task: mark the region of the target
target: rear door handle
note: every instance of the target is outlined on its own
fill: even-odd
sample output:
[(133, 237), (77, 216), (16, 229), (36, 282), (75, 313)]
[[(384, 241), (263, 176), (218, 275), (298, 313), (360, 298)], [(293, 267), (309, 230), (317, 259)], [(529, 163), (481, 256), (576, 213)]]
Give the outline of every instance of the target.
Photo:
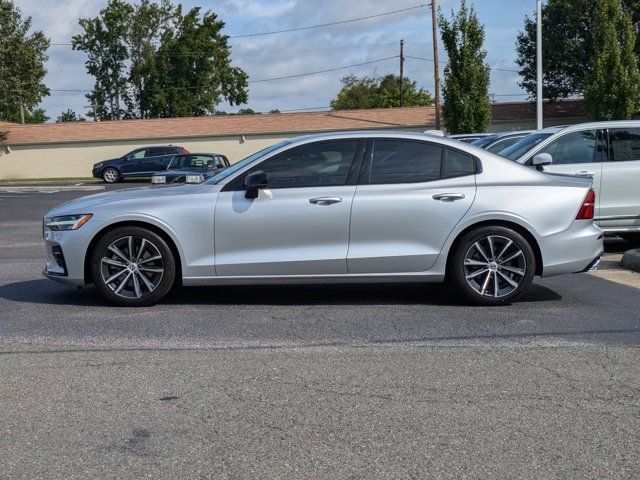
[(341, 197), (316, 197), (318, 198), (313, 198), (308, 201), (312, 204), (313, 204), (321, 206), (331, 205), (332, 204), (339, 203), (343, 200), (342, 199)]
[(585, 177), (592, 177), (596, 174), (593, 172), (591, 172), (583, 170), (584, 171), (575, 172), (574, 176)]
[(432, 197), (433, 199), (445, 202), (445, 201), (449, 202), (451, 201), (460, 200), (465, 198), (465, 195), (461, 193), (444, 193), (440, 194), (437, 194)]

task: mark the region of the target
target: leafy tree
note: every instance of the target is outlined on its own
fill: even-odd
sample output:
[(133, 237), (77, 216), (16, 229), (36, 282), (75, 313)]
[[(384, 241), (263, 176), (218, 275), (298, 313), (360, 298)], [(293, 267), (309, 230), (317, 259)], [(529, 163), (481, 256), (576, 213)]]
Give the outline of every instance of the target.
[(26, 119), (40, 119), (45, 117), (35, 106), (50, 92), (43, 82), (46, 71), (44, 64), (48, 58), (45, 53), (49, 46), (49, 41), (41, 31), (29, 32), (31, 28), (31, 16), (23, 19), (20, 11), (11, 0), (0, 0), (0, 120), (19, 121), (20, 104), (24, 106)]
[[(545, 99), (555, 100), (584, 94), (593, 69), (596, 49), (594, 37), (594, 33), (599, 27), (596, 20), (599, 1), (587, 0), (550, 0), (542, 6), (543, 54), (543, 95)], [(519, 33), (516, 44), (518, 56), (517, 61), (522, 79), (520, 85), (534, 98), (536, 93), (536, 21), (535, 16), (525, 18), (524, 30)], [(621, 0), (623, 10), (631, 15), (632, 27), (637, 37), (640, 32), (640, 0)], [(636, 55), (640, 55), (640, 42), (636, 39), (635, 49)]]
[(248, 99), (247, 88), (247, 74), (239, 68), (231, 66), (230, 49), (227, 36), (221, 33), (224, 25), (213, 12), (207, 12), (201, 17), (200, 8), (196, 7), (180, 18), (176, 30), (168, 30), (163, 36), (162, 43), (155, 57), (155, 93), (151, 106), (151, 116), (167, 117), (182, 116), (198, 116), (213, 113), (217, 105), (225, 100), (231, 105), (246, 103)]
[(200, 15), (200, 8), (194, 8), (183, 15), (181, 6), (174, 7), (169, 0), (140, 0), (134, 6), (119, 0), (111, 0), (96, 18), (79, 20), (84, 32), (73, 37), (73, 48), (87, 53), (86, 69), (95, 79), (94, 89), (86, 96), (95, 108), (97, 119), (141, 118), (202, 115), (213, 113), (216, 106), (224, 100), (233, 105), (247, 102), (247, 74), (240, 69), (231, 66), (228, 37), (222, 34), (223, 24), (212, 11)]
[(623, 12), (620, 0), (602, 0), (598, 6), (596, 28), (594, 32), (595, 42), (595, 62), (585, 90), (585, 98), (587, 109), (593, 118), (609, 120), (614, 119), (628, 119), (635, 113), (640, 105), (640, 74), (638, 70), (638, 61), (634, 51), (636, 39), (629, 14)]
[(56, 118), (56, 123), (79, 122), (83, 122), (87, 120), (80, 115), (77, 115), (76, 112), (71, 109), (67, 109), (67, 110), (63, 112)]
[(278, 109), (273, 109), (268, 112), (268, 113), (273, 114), (277, 114), (282, 112)]
[(249, 108), (243, 108), (236, 112), (240, 115), (243, 115), (256, 114), (256, 113), (253, 109)]
[(483, 132), (491, 121), (491, 107), (489, 97), (490, 70), (485, 62), (486, 52), (483, 47), (484, 39), (484, 27), (479, 22), (473, 7), (468, 8), (465, 0), (461, 0), (460, 10), (456, 15), (453, 11), (450, 22), (440, 13), (438, 20), (443, 43), (449, 58), (444, 70), (443, 100), (444, 104), (442, 111), (445, 126), (450, 133)]
[[(32, 124), (45, 123), (50, 119), (43, 108), (36, 108), (28, 109), (24, 108), (24, 118), (25, 124)], [(18, 106), (18, 112), (12, 112), (6, 116), (5, 120), (8, 121), (18, 123), (21, 121)]]
[[(400, 107), (399, 99), (400, 79), (398, 75), (390, 74), (383, 77), (372, 77), (368, 76), (360, 77), (353, 75), (345, 77), (341, 80), (342, 88), (335, 99), (331, 101), (331, 109), (338, 110)], [(404, 106), (428, 106), (434, 104), (430, 94), (423, 89), (417, 87), (417, 83), (405, 77), (403, 85)]]
[(132, 6), (121, 0), (109, 0), (107, 7), (101, 10), (99, 16), (92, 19), (80, 19), (79, 23), (84, 32), (72, 37), (72, 49), (87, 52), (88, 59), (85, 64), (88, 73), (95, 78), (93, 90), (86, 96), (95, 110), (96, 120), (111, 120), (125, 118), (126, 114), (124, 102), (127, 96), (127, 82), (126, 63), (129, 57), (126, 41), (130, 18), (134, 10)]

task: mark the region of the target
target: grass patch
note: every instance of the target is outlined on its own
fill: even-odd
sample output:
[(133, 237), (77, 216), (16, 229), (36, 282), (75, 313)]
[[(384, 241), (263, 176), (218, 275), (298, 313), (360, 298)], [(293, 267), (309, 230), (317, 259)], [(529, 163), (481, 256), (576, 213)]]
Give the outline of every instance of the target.
[(66, 177), (64, 178), (44, 178), (22, 179), (0, 179), (0, 183), (40, 183), (63, 182), (70, 182), (74, 181), (77, 182), (102, 182), (102, 180), (91, 177)]

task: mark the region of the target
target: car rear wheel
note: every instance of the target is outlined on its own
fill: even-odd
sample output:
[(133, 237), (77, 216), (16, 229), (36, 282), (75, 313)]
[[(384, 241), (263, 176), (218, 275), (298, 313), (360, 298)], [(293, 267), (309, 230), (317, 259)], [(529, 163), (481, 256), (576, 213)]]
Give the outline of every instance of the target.
[(102, 175), (102, 179), (107, 183), (117, 183), (120, 179), (120, 175), (118, 171), (114, 168), (107, 168), (103, 171)]
[(92, 278), (101, 294), (110, 302), (122, 306), (147, 306), (157, 303), (172, 289), (176, 275), (176, 264), (172, 251), (163, 238), (151, 231), (140, 227), (120, 227), (106, 234), (99, 240), (92, 254), (91, 261)]
[(481, 305), (499, 305), (512, 302), (522, 295), (530, 286), (536, 270), (535, 257), (532, 247), (524, 237), (517, 232), (505, 227), (489, 226), (470, 231), (461, 239), (452, 255), (449, 273), (454, 284), (471, 302)]

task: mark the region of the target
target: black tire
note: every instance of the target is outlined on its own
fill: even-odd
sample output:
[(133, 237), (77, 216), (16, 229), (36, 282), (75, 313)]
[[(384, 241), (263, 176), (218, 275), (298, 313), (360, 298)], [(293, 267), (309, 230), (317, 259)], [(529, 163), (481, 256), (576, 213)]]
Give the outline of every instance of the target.
[[(113, 230), (103, 235), (98, 242), (91, 255), (91, 275), (96, 286), (104, 298), (116, 305), (134, 307), (153, 305), (166, 296), (173, 286), (176, 278), (176, 263), (173, 253), (164, 239), (154, 232), (141, 227), (125, 226)], [(127, 262), (126, 258), (130, 255), (128, 237), (132, 238), (133, 261)], [(105, 282), (117, 274), (121, 275), (109, 283)], [(114, 245), (119, 254), (108, 248)], [(125, 266), (112, 265), (114, 261)], [(117, 290), (124, 281), (120, 291)]]
[[(530, 286), (536, 271), (536, 261), (532, 247), (522, 235), (511, 229), (499, 226), (487, 226), (470, 231), (461, 238), (452, 254), (448, 275), (456, 288), (473, 304), (490, 306), (508, 304), (520, 297)], [(513, 259), (505, 261), (514, 255)]]
[(102, 178), (105, 183), (113, 184), (118, 182), (121, 180), (121, 176), (118, 170), (114, 168), (110, 167), (104, 169), (102, 173)]
[(640, 245), (640, 233), (621, 233), (617, 235), (633, 246)]

